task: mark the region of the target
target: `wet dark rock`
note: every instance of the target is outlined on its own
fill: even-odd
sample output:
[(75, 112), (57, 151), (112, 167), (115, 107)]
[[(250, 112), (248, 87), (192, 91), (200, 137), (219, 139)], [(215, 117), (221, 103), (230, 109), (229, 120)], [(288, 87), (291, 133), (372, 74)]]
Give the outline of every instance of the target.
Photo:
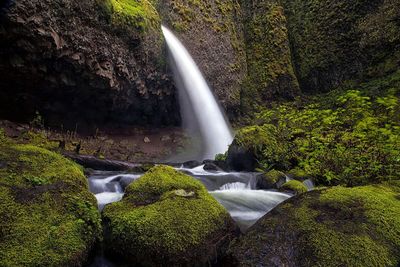
[(120, 161), (109, 160), (105, 160), (99, 159), (93, 156), (73, 154), (74, 153), (64, 153), (63, 155), (68, 158), (87, 168), (98, 170), (111, 171), (118, 171), (135, 170), (142, 167), (142, 164), (136, 164)]
[(202, 165), (202, 163), (198, 161), (194, 160), (190, 161), (188, 161), (183, 163), (183, 167), (191, 169), (192, 168), (198, 167), (198, 166)]
[(244, 147), (238, 145), (234, 142), (229, 148), (226, 162), (230, 169), (237, 171), (254, 171), (257, 165), (257, 162), (255, 156), (248, 150)]
[(180, 120), (179, 109), (176, 100), (173, 82), (165, 65), (160, 64), (166, 57), (162, 42), (161, 29), (145, 31), (127, 27), (123, 31), (109, 22), (107, 15), (96, 0), (83, 1), (75, 0), (54, 1), (22, 0), (14, 3), (0, 18), (0, 89), (0, 117), (16, 121), (30, 122), (38, 110), (47, 125), (74, 129), (78, 125), (81, 130), (85, 126), (93, 128), (97, 125), (112, 124), (161, 125), (178, 125)]
[(285, 182), (286, 184), (286, 175), (282, 172), (274, 170), (273, 170), (266, 173), (259, 174), (257, 177), (257, 188), (262, 189), (279, 189)]
[(204, 166), (203, 169), (209, 171), (222, 171), (222, 168), (219, 166), (217, 161), (210, 160), (207, 160), (203, 161)]

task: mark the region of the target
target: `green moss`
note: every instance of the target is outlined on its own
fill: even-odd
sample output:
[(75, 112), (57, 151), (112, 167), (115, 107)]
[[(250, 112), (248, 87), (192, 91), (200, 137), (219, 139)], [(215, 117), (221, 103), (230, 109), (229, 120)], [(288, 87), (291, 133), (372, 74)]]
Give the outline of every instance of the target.
[(400, 59), (399, 47), (400, 39), (399, 35), (400, 27), (396, 22), (400, 5), (399, 1), (361, 0), (348, 1), (344, 0), (283, 0), (282, 2), (285, 7), (285, 13), (288, 19), (288, 27), (292, 50), (292, 54), (298, 79), (304, 89), (310, 91), (325, 91), (333, 89), (348, 79), (363, 79), (380, 75), (386, 75), (398, 69), (398, 63)]
[(274, 169), (283, 170), (290, 168), (293, 155), (291, 147), (293, 145), (285, 141), (285, 131), (279, 131), (273, 124), (265, 124), (261, 126), (251, 126), (245, 127), (239, 130), (236, 135), (233, 144), (238, 145), (253, 154), (259, 164), (259, 168), (266, 170)]
[(149, 171), (126, 189), (126, 195), (121, 202), (116, 203), (106, 206), (104, 213), (104, 218), (108, 223), (110, 230), (109, 241), (111, 245), (111, 249), (128, 258), (135, 260), (142, 260), (159, 263), (163, 258), (165, 262), (176, 263), (186, 257), (185, 261), (196, 260), (198, 250), (204, 249), (203, 245), (213, 245), (208, 243), (211, 235), (223, 231), (226, 226), (229, 216), (223, 207), (210, 196), (204, 186), (198, 181), (193, 178), (166, 166), (156, 166)]
[(291, 169), (287, 174), (289, 174), (287, 175), (296, 180), (298, 180), (303, 181), (309, 178), (309, 176), (303, 169), (297, 168), (293, 168), (295, 169)]
[(83, 263), (90, 249), (96, 240), (100, 238), (101, 224), (95, 198), (88, 190), (87, 181), (80, 167), (74, 163), (53, 152), (31, 145), (18, 145), (8, 139), (8, 143), (0, 143), (0, 252), (0, 266), (54, 266), (79, 265)]
[[(235, 255), (239, 258), (241, 264), (251, 264), (253, 259), (262, 259), (267, 266), (272, 256), (276, 260), (286, 261), (284, 252), (278, 249), (284, 244), (289, 247), (292, 255), (291, 263), (297, 266), (397, 266), (400, 262), (400, 204), (398, 187), (386, 185), (376, 185), (363, 187), (349, 188), (337, 187), (303, 194), (279, 206), (266, 217), (241, 240), (233, 250)], [(239, 255), (246, 250), (246, 258)]]
[(247, 80), (243, 86), (242, 93), (242, 109), (246, 112), (251, 111), (254, 106), (272, 98), (291, 98), (299, 92), (299, 86), (293, 68), (291, 61), (291, 53), (289, 44), (288, 33), (286, 26), (286, 20), (283, 7), (276, 1), (242, 1), (242, 5), (245, 12), (244, 26), (247, 62), (248, 74)]
[[(61, 180), (68, 185), (79, 187), (87, 187), (87, 181), (82, 174), (82, 168), (78, 165), (68, 160), (59, 154), (48, 150), (31, 145), (25, 144), (11, 144), (7, 146), (2, 146), (0, 153), (0, 161), (7, 162), (8, 168), (4, 168), (0, 169), (0, 175), (2, 178), (2, 182), (8, 186), (20, 186), (25, 187), (32, 186), (31, 181), (36, 180), (40, 180), (42, 185), (53, 184)], [(59, 177), (66, 178), (68, 179), (62, 179)]]
[(156, 10), (152, 4), (149, 0), (98, 0), (105, 9), (110, 16), (112, 24), (122, 27), (132, 27), (144, 31), (150, 29), (160, 29), (160, 18)]
[(279, 171), (275, 170), (272, 170), (266, 173), (265, 174), (265, 180), (270, 184), (275, 184), (281, 179), (285, 177), (285, 174)]
[[(314, 232), (307, 239), (315, 257), (312, 262), (331, 267), (335, 264), (351, 266), (396, 266), (400, 261), (400, 203), (397, 193), (387, 186), (368, 186), (349, 189), (339, 187), (328, 190), (322, 191), (318, 203), (313, 204), (310, 200), (303, 204), (301, 209), (295, 212), (295, 217), (305, 224), (310, 223), (305, 229), (306, 231), (312, 227)], [(322, 214), (322, 223), (317, 223), (316, 218)]]
[(291, 191), (297, 193), (295, 194), (299, 194), (304, 193), (308, 191), (306, 186), (301, 182), (296, 180), (292, 180), (283, 184), (280, 188), (281, 191)]

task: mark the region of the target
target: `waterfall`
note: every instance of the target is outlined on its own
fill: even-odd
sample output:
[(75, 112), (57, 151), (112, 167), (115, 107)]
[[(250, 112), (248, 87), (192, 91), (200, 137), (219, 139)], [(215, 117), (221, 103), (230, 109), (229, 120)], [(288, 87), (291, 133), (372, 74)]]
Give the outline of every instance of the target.
[(201, 154), (198, 159), (213, 159), (216, 154), (225, 152), (233, 139), (230, 127), (223, 113), (196, 64), (184, 46), (174, 35), (170, 30), (162, 25), (162, 30), (174, 64), (174, 71), (175, 79), (178, 89), (184, 128), (191, 134), (199, 133), (201, 141)]

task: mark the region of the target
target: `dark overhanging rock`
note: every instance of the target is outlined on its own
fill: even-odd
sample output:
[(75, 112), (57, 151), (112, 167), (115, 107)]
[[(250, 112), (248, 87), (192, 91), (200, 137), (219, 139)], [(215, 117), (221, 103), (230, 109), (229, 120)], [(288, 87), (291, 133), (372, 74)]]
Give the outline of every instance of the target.
[[(1, 3), (7, 7), (1, 16), (0, 39), (0, 117), (15, 121), (28, 122), (32, 120), (38, 110), (47, 125), (72, 129), (78, 124), (82, 127), (89, 125), (94, 129), (96, 125), (115, 124), (156, 125), (178, 125), (180, 121), (179, 108), (172, 79), (166, 66), (160, 65), (166, 55), (162, 43), (161, 29), (144, 33), (134, 28), (126, 28), (122, 31), (109, 23), (106, 15), (95, 0), (81, 2), (77, 0), (45, 1), (20, 0), (11, 5), (9, 0)], [(73, 10), (72, 16), (66, 9)]]

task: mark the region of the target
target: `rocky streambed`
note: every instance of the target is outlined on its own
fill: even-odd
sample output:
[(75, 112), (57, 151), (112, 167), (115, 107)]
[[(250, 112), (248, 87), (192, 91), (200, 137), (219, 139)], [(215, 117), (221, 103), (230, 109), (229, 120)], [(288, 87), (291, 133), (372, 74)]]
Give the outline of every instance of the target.
[[(229, 172), (221, 170), (217, 167), (209, 170), (211, 164), (209, 161), (205, 171), (205, 165), (193, 166), (195, 162), (189, 162), (185, 165), (175, 165), (175, 168), (163, 166), (155, 167), (148, 172), (158, 175), (157, 179), (137, 187), (145, 191), (154, 186), (150, 191), (155, 190), (150, 195), (137, 189), (130, 189), (143, 181), (139, 177), (149, 181), (149, 174), (138, 171), (133, 172), (93, 171), (89, 177), (89, 188), (98, 201), (99, 210), (103, 211), (103, 218), (108, 228), (105, 235), (104, 251), (99, 251), (90, 266), (113, 266), (121, 264), (116, 258), (120, 260), (124, 258), (132, 263), (139, 260), (151, 265), (158, 265), (157, 260), (143, 258), (135, 253), (125, 251), (117, 245), (142, 247), (140, 237), (143, 233), (141, 222), (152, 219), (154, 206), (161, 205), (165, 209), (156, 211), (157, 215), (172, 220), (168, 222), (173, 224), (160, 229), (157, 225), (147, 226), (147, 230), (151, 229), (154, 233), (147, 233), (145, 239), (151, 239), (152, 235), (157, 235), (159, 239), (156, 243), (161, 246), (167, 246), (170, 241), (168, 236), (165, 244), (159, 244), (167, 233), (171, 235), (171, 231), (179, 236), (180, 241), (190, 239), (185, 232), (193, 233), (193, 229), (187, 229), (186, 223), (181, 221), (180, 214), (184, 213), (185, 220), (190, 220), (189, 224), (197, 224), (213, 214), (215, 207), (221, 209), (220, 213), (225, 214), (225, 219), (219, 222), (212, 219), (208, 227), (220, 227), (228, 223), (229, 227), (222, 227), (225, 232), (222, 236), (229, 236), (228, 240), (218, 238), (212, 242), (215, 249), (220, 251), (223, 256), (226, 252), (226, 244), (241, 232), (245, 232), (263, 216), (280, 203), (293, 196), (293, 194), (281, 192), (275, 189), (267, 190), (259, 189), (260, 181), (266, 178), (261, 173), (253, 172)], [(198, 215), (185, 212), (187, 211), (196, 212), (196, 204), (192, 203), (193, 198), (201, 198), (196, 190), (188, 190), (184, 179), (196, 183), (207, 197), (212, 196), (207, 207), (202, 207), (197, 211), (205, 213)], [(193, 261), (193, 249), (197, 250), (196, 246), (203, 247), (201, 243), (191, 248), (187, 248), (181, 251), (172, 259), (170, 254), (164, 251), (163, 257), (172, 264), (192, 265), (185, 261), (185, 256)], [(221, 257), (205, 251), (200, 254), (207, 253), (196, 259), (201, 262), (205, 260), (215, 263), (221, 261)], [(168, 175), (176, 176), (183, 181), (168, 181)], [(176, 198), (180, 198), (181, 206), (175, 206)], [(132, 230), (134, 234), (130, 241), (126, 238)], [(202, 243), (211, 242), (210, 237), (206, 237)], [(165, 181), (168, 185), (167, 189), (163, 189)], [(130, 221), (133, 217), (137, 218), (135, 222)], [(210, 234), (206, 227), (203, 232)], [(154, 250), (152, 248), (147, 248), (146, 252)], [(146, 210), (139, 213), (140, 208)], [(167, 206), (168, 198), (171, 203)], [(220, 242), (225, 245), (216, 245)], [(131, 213), (137, 213), (134, 217)], [(169, 195), (173, 196), (171, 201)], [(290, 180), (289, 176), (285, 179)]]

